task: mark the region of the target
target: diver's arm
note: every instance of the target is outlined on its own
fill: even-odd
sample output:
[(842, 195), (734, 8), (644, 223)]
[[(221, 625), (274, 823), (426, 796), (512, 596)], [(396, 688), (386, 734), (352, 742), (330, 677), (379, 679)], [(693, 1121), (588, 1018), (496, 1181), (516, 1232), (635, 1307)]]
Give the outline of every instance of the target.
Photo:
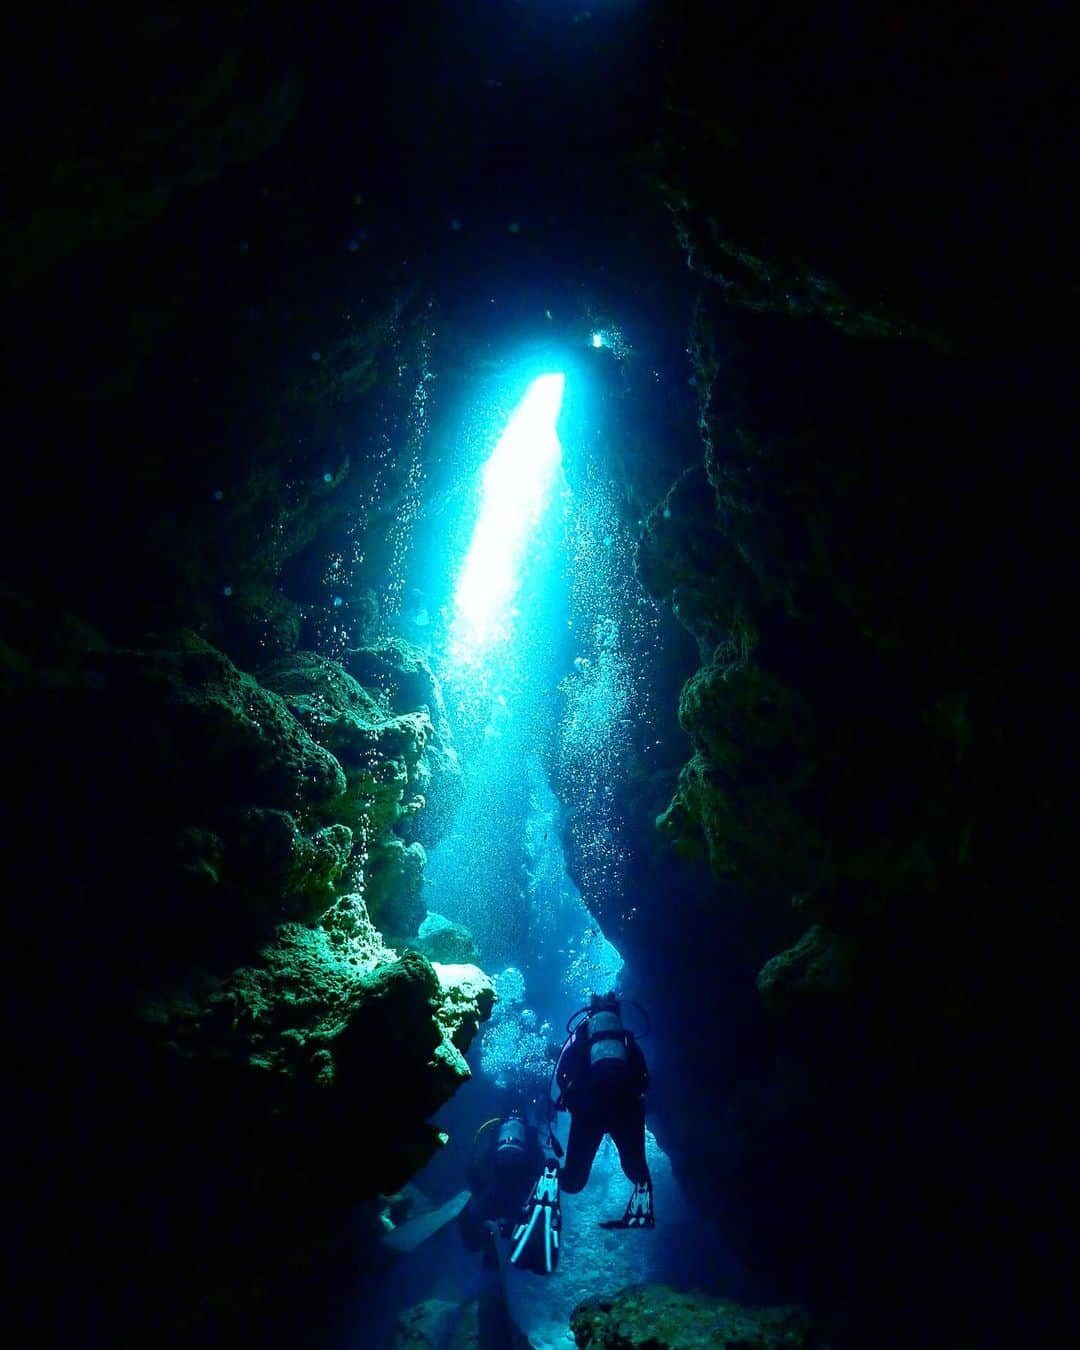
[(629, 1047), (631, 1068), (639, 1085), (639, 1091), (643, 1094), (648, 1091), (650, 1084), (650, 1078), (646, 1060), (636, 1040), (632, 1038)]
[(580, 1081), (582, 1056), (585, 1043), (578, 1028), (563, 1048), (556, 1068), (555, 1079), (559, 1092), (555, 1109), (566, 1109), (566, 1098), (568, 1092), (572, 1094), (575, 1082)]

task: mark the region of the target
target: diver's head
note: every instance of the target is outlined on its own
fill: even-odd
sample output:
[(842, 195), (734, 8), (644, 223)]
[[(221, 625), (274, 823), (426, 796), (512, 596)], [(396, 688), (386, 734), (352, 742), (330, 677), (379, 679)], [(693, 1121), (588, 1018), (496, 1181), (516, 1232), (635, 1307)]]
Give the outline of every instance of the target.
[(599, 1012), (619, 1012), (619, 1000), (614, 990), (606, 993), (593, 993), (590, 998), (589, 1015)]

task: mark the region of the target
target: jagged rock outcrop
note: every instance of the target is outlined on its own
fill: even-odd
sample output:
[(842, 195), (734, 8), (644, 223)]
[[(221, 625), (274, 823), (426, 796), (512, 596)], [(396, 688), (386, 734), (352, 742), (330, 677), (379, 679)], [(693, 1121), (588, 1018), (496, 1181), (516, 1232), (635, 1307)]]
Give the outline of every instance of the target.
[(416, 936), (408, 945), (420, 951), (431, 960), (449, 963), (467, 963), (475, 961), (478, 955), (475, 940), (470, 930), (463, 925), (452, 921), (443, 916), (429, 911)]
[[(394, 1042), (400, 1060), (390, 1072), (395, 1081), (395, 1097), (386, 1114), (401, 1117), (401, 1130), (409, 1131), (412, 1116), (427, 1117), (470, 1075), (463, 1054), (495, 1000), (489, 979), (474, 965), (432, 965), (417, 952), (406, 952), (399, 960), (366, 917), (360, 896), (341, 897), (324, 922), (312, 927), (283, 923), (259, 953), (259, 963), (233, 970), (224, 980), (210, 982), (202, 1004), (193, 997), (146, 1003), (143, 1015), (159, 1029), (170, 1050), (189, 1063), (203, 1059), (218, 1069), (261, 1070), (288, 1083), (281, 1088), (283, 1099), (312, 1086), (331, 1089), (348, 1099), (337, 1108), (346, 1119), (360, 1108), (371, 1076), (378, 1078), (378, 1037), (396, 1015)], [(379, 1176), (385, 1169), (369, 1158), (365, 1168)]]
[(367, 688), (378, 690), (391, 710), (398, 715), (416, 710), (425, 711), (432, 726), (425, 745), (425, 755), (414, 771), (415, 790), (424, 796), (428, 808), (402, 823), (402, 833), (428, 846), (444, 833), (454, 816), (461, 797), (461, 771), (440, 684), (423, 652), (401, 638), (387, 638), (369, 645), (347, 650), (341, 659), (345, 669)]
[[(1060, 952), (1061, 801), (1053, 788), (1053, 719), (1043, 711), (1059, 682), (1052, 614), (1034, 579), (1057, 575), (1061, 529), (1035, 475), (1012, 473), (1008, 453), (1033, 405), (987, 371), (960, 366), (905, 339), (892, 346), (766, 317), (738, 318), (740, 294), (720, 287), (697, 309), (692, 347), (703, 461), (680, 477), (645, 523), (638, 572), (697, 638), (702, 662), (680, 694), (679, 718), (693, 751), (657, 824), (687, 869), (684, 914), (735, 981), (751, 982), (779, 1021), (769, 1030), (745, 1004), (730, 1011), (742, 1024), (727, 1106), (734, 1127), (730, 1169), (701, 1169), (700, 1181), (726, 1197), (750, 1261), (789, 1271), (824, 1296), (854, 1284), (871, 1303), (904, 1272), (927, 1287), (975, 1261), (966, 1224), (1007, 1157), (991, 1120), (1023, 1081), (1023, 1099), (1046, 1099), (1046, 1079), (1018, 1047), (1038, 1043), (1060, 1020), (1067, 978)], [(790, 1208), (820, 1213), (839, 1192), (849, 1213), (822, 1234), (790, 1219)], [(948, 1193), (955, 1220), (938, 1222), (927, 1249), (919, 1246), (920, 1213)], [(1006, 1234), (989, 1206), (977, 1259), (994, 1261)], [(705, 860), (714, 879), (714, 907), (694, 903), (691, 870)], [(649, 956), (659, 968), (686, 956), (685, 943), (660, 935)], [(683, 1046), (687, 1076), (709, 1084), (717, 1061)], [(1015, 614), (1031, 602), (1030, 642), (1017, 646)], [(883, 1172), (876, 1160), (898, 1154), (902, 1160)], [(763, 1082), (754, 1055), (774, 1064)], [(1018, 785), (1040, 783), (1036, 800)]]
[(362, 684), (340, 664), (310, 652), (298, 652), (278, 660), (259, 672), (261, 681), (284, 698), (292, 712), (317, 742), (331, 751), (344, 768), (348, 788), (334, 813), (358, 835), (359, 884), (374, 922), (394, 939), (414, 936), (426, 912), (420, 894), (425, 853), (419, 838), (408, 842), (392, 832), (429, 817), (428, 803), (438, 804), (439, 816), (423, 830), (412, 828), (430, 842), (439, 837), (439, 825), (449, 820), (456, 805), (460, 773), (454, 751), (448, 744), (449, 728), (437, 683), (420, 652), (399, 641), (387, 642), (377, 648), (349, 654), (349, 661), (368, 683)]
[[(1058, 108), (1068, 75), (1052, 27), (1018, 28), (1006, 7), (988, 9), (979, 25), (977, 58), (967, 31), (942, 11), (911, 13), (899, 6), (852, 19), (841, 6), (809, 13), (787, 3), (764, 15), (749, 8), (733, 13), (714, 43), (699, 40), (710, 11), (704, 0), (692, 0), (676, 14), (659, 13), (668, 91), (653, 151), (657, 182), (674, 224), (688, 266), (734, 310), (833, 327), (864, 341), (916, 333), (947, 351), (1037, 345), (1066, 331), (1066, 309), (1055, 284), (1064, 217), (1072, 218), (1059, 195), (1063, 129)], [(1018, 183), (1031, 184), (1024, 211), (1010, 209)], [(1036, 87), (1046, 92), (1036, 112), (1029, 101)], [(1008, 285), (994, 279), (1002, 264), (1011, 268)], [(1011, 69), (1009, 81), (998, 77), (1002, 61)]]
[(665, 1285), (651, 1284), (624, 1289), (613, 1297), (600, 1296), (580, 1303), (571, 1316), (571, 1327), (578, 1350), (723, 1350), (724, 1346), (734, 1350), (778, 1350), (782, 1347), (808, 1350), (825, 1345), (813, 1331), (806, 1310), (796, 1307), (746, 1307), (732, 1301), (675, 1290)]
[(531, 1350), (533, 1342), (514, 1325), (504, 1320), (501, 1303), (476, 1298), (464, 1303), (431, 1297), (407, 1309), (399, 1315), (389, 1350), (484, 1350), (485, 1346), (496, 1345), (511, 1350)]
[[(424, 804), (408, 791), (432, 728), (426, 712), (393, 713), (338, 666), (302, 653), (274, 671), (281, 693), (243, 672), (203, 638), (184, 632), (120, 649), (74, 623), (52, 625), (57, 680), (40, 682), (26, 658), (40, 616), (11, 605), (3, 682), (20, 700), (23, 719), (7, 728), (9, 758), (29, 790), (14, 815), (32, 811), (36, 792), (79, 804), (66, 837), (80, 864), (61, 898), (17, 930), (24, 954), (50, 952), (58, 993), (35, 1023), (43, 1050), (31, 1097), (48, 1134), (84, 1128), (85, 1146), (55, 1158), (46, 1189), (72, 1243), (87, 1242), (93, 1216), (110, 1213), (103, 1266), (138, 1282), (155, 1344), (188, 1344), (193, 1337), (243, 1338), (241, 1325), (270, 1315), (276, 1280), (312, 1281), (350, 1206), (402, 1186), (440, 1144), (428, 1119), (470, 1075), (463, 1055), (493, 1003), (493, 986), (474, 964), (433, 965), (416, 950), (398, 956), (368, 913), (366, 898), (378, 897), (380, 919), (414, 932), (423, 914), (417, 876), (379, 864), (385, 855), (423, 856), (392, 833), (403, 814)], [(88, 1315), (106, 1325), (119, 1292), (101, 1281)], [(28, 879), (42, 861), (15, 851), (13, 875)], [(206, 1197), (232, 1196), (205, 1230)], [(151, 1252), (142, 1237), (151, 1227), (168, 1235)], [(61, 1088), (49, 1078), (57, 1058), (67, 1066)]]

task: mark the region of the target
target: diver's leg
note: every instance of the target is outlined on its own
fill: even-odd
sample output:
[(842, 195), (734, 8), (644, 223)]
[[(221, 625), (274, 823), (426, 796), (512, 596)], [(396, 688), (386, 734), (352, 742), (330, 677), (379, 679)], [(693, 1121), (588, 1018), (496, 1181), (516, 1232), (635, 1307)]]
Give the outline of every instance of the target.
[(572, 1115), (565, 1162), (560, 1177), (561, 1190), (571, 1194), (580, 1192), (587, 1183), (596, 1154), (605, 1132), (601, 1122), (588, 1113), (580, 1111)]
[(645, 1146), (645, 1124), (644, 1105), (638, 1101), (629, 1104), (618, 1112), (610, 1132), (617, 1149), (623, 1173), (636, 1185), (652, 1183), (646, 1159)]
[(488, 1187), (483, 1191), (472, 1196), (459, 1217), (459, 1230), (464, 1246), (471, 1251), (484, 1251), (490, 1240), (489, 1223), (497, 1214), (496, 1197), (493, 1187)]
[(653, 1228), (655, 1224), (651, 1178), (647, 1164), (645, 1152), (644, 1107), (642, 1102), (633, 1102), (620, 1111), (611, 1131), (624, 1173), (635, 1185), (622, 1219), (605, 1223), (604, 1227)]

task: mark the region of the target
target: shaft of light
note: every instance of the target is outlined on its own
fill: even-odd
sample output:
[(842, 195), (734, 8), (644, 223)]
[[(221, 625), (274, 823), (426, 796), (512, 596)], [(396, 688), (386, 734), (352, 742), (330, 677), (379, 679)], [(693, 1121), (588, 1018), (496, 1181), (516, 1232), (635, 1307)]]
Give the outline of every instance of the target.
[(483, 469), (480, 509), (470, 546), (457, 583), (455, 595), (454, 644), (464, 654), (506, 636), (513, 603), (520, 585), (523, 559), (551, 494), (562, 454), (555, 426), (562, 404), (565, 376), (551, 373), (533, 380)]

